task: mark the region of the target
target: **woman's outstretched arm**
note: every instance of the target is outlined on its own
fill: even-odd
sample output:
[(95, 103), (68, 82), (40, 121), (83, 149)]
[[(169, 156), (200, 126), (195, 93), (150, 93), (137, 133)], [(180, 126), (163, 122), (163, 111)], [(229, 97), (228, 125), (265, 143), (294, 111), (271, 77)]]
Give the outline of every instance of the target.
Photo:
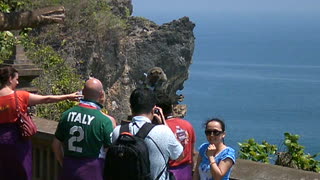
[(63, 95), (39, 95), (30, 93), (29, 100), (29, 104), (27, 105), (31, 106), (35, 105), (40, 104), (52, 103), (61, 101), (66, 100), (70, 100), (75, 101), (79, 100), (80, 97), (82, 97), (82, 95), (78, 95), (78, 94), (76, 91), (75, 93)]

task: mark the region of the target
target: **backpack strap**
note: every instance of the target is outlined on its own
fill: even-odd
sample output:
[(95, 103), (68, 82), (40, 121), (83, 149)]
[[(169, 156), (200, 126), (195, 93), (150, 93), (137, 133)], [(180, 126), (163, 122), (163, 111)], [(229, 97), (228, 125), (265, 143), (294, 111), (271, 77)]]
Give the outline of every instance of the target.
[(125, 123), (127, 124), (124, 124), (120, 126), (120, 130), (119, 135), (123, 133), (124, 132), (130, 132), (129, 129), (129, 123)]
[[(162, 171), (159, 173), (156, 179), (157, 180), (159, 180), (163, 173), (167, 168), (168, 171), (169, 165), (169, 159), (168, 162), (166, 162), (165, 157), (157, 143), (151, 138), (150, 138), (156, 146), (161, 154), (166, 164)], [(166, 173), (166, 177), (167, 179), (167, 175)]]
[(143, 139), (147, 136), (153, 127), (155, 127), (155, 125), (150, 123), (146, 123), (148, 122), (144, 123), (143, 125), (139, 130), (136, 135), (138, 137), (139, 137)]
[[(148, 123), (146, 122), (139, 130), (137, 134), (135, 135), (138, 137), (144, 139), (149, 133), (152, 129), (152, 128), (156, 126), (155, 124)], [(150, 138), (156, 146), (163, 157), (165, 161), (165, 157), (157, 143), (151, 138)], [(166, 166), (164, 168), (157, 177), (156, 180), (158, 180), (161, 176), (165, 170), (166, 169), (168, 169), (168, 165), (170, 164), (166, 163)], [(167, 173), (166, 176), (167, 178)], [(121, 130), (121, 127), (120, 128)]]
[[(142, 127), (139, 130), (136, 135), (136, 136), (141, 138), (144, 139), (155, 125), (150, 123), (144, 123)], [(129, 128), (129, 124), (131, 123), (127, 123), (125, 124), (124, 124), (120, 126), (120, 130), (119, 134), (122, 134), (124, 132), (130, 132)]]

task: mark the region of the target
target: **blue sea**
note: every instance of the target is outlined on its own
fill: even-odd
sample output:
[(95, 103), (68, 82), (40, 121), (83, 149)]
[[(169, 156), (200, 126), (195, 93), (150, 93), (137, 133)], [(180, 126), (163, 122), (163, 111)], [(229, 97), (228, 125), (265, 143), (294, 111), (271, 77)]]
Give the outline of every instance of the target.
[[(197, 134), (197, 146), (206, 141), (204, 133), (203, 123), (208, 119), (214, 117), (222, 118), (226, 123), (227, 136), (225, 140), (226, 144), (238, 150), (238, 142), (243, 142), (248, 139), (253, 138), (260, 143), (264, 140), (284, 150), (284, 132), (301, 135), (299, 141), (305, 148), (306, 153), (314, 154), (320, 152), (320, 32), (319, 14), (305, 14), (283, 13), (274, 14), (268, 13), (246, 14), (227, 14), (219, 13), (212, 16), (191, 15), (190, 19), (196, 24), (195, 30), (196, 45), (188, 81), (184, 85), (184, 89), (180, 92), (186, 97), (183, 103), (188, 105), (188, 112), (185, 118), (193, 124)], [(160, 24), (174, 16), (156, 14), (137, 14), (146, 17)]]
[[(194, 62), (190, 70), (190, 77), (185, 83), (185, 88), (182, 92), (185, 96), (185, 102), (188, 106), (188, 114), (186, 118), (194, 125), (197, 133), (197, 147), (206, 140), (203, 131), (203, 122), (211, 117), (218, 117), (225, 120), (227, 127), (226, 143), (238, 150), (239, 148), (237, 142), (243, 142), (248, 139), (253, 138), (260, 143), (264, 140), (283, 149), (284, 132), (287, 132), (300, 135), (300, 143), (306, 147), (305, 152), (313, 154), (320, 152), (320, 33), (320, 25), (315, 17), (308, 16), (297, 19), (285, 14), (281, 16), (231, 16), (215, 17), (206, 22), (199, 21), (199, 26), (195, 29), (196, 45), (194, 56)], [(201, 23), (206, 25), (201, 28)]]

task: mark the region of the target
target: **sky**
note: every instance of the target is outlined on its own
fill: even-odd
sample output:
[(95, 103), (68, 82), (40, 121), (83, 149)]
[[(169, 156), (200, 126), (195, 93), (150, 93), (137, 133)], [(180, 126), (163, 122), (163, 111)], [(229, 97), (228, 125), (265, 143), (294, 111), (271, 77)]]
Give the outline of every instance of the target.
[(274, 14), (289, 13), (297, 15), (302, 15), (315, 16), (320, 17), (320, 0), (159, 0), (132, 0), (134, 8), (133, 13), (134, 16), (147, 16), (156, 18), (159, 21), (168, 19), (176, 19), (180, 17), (187, 16), (191, 18), (204, 17), (211, 18), (209, 17), (215, 14), (240, 14), (238, 13), (251, 14), (272, 13)]

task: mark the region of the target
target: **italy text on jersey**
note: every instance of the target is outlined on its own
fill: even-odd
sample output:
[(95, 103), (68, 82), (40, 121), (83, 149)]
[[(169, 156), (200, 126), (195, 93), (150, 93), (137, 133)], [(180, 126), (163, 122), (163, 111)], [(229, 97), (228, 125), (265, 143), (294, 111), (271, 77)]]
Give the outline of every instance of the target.
[(70, 122), (68, 121), (73, 122), (78, 122), (83, 124), (90, 125), (91, 122), (93, 122), (91, 121), (95, 119), (95, 117), (91, 115), (79, 113), (80, 112), (70, 112), (68, 115), (67, 121)]

